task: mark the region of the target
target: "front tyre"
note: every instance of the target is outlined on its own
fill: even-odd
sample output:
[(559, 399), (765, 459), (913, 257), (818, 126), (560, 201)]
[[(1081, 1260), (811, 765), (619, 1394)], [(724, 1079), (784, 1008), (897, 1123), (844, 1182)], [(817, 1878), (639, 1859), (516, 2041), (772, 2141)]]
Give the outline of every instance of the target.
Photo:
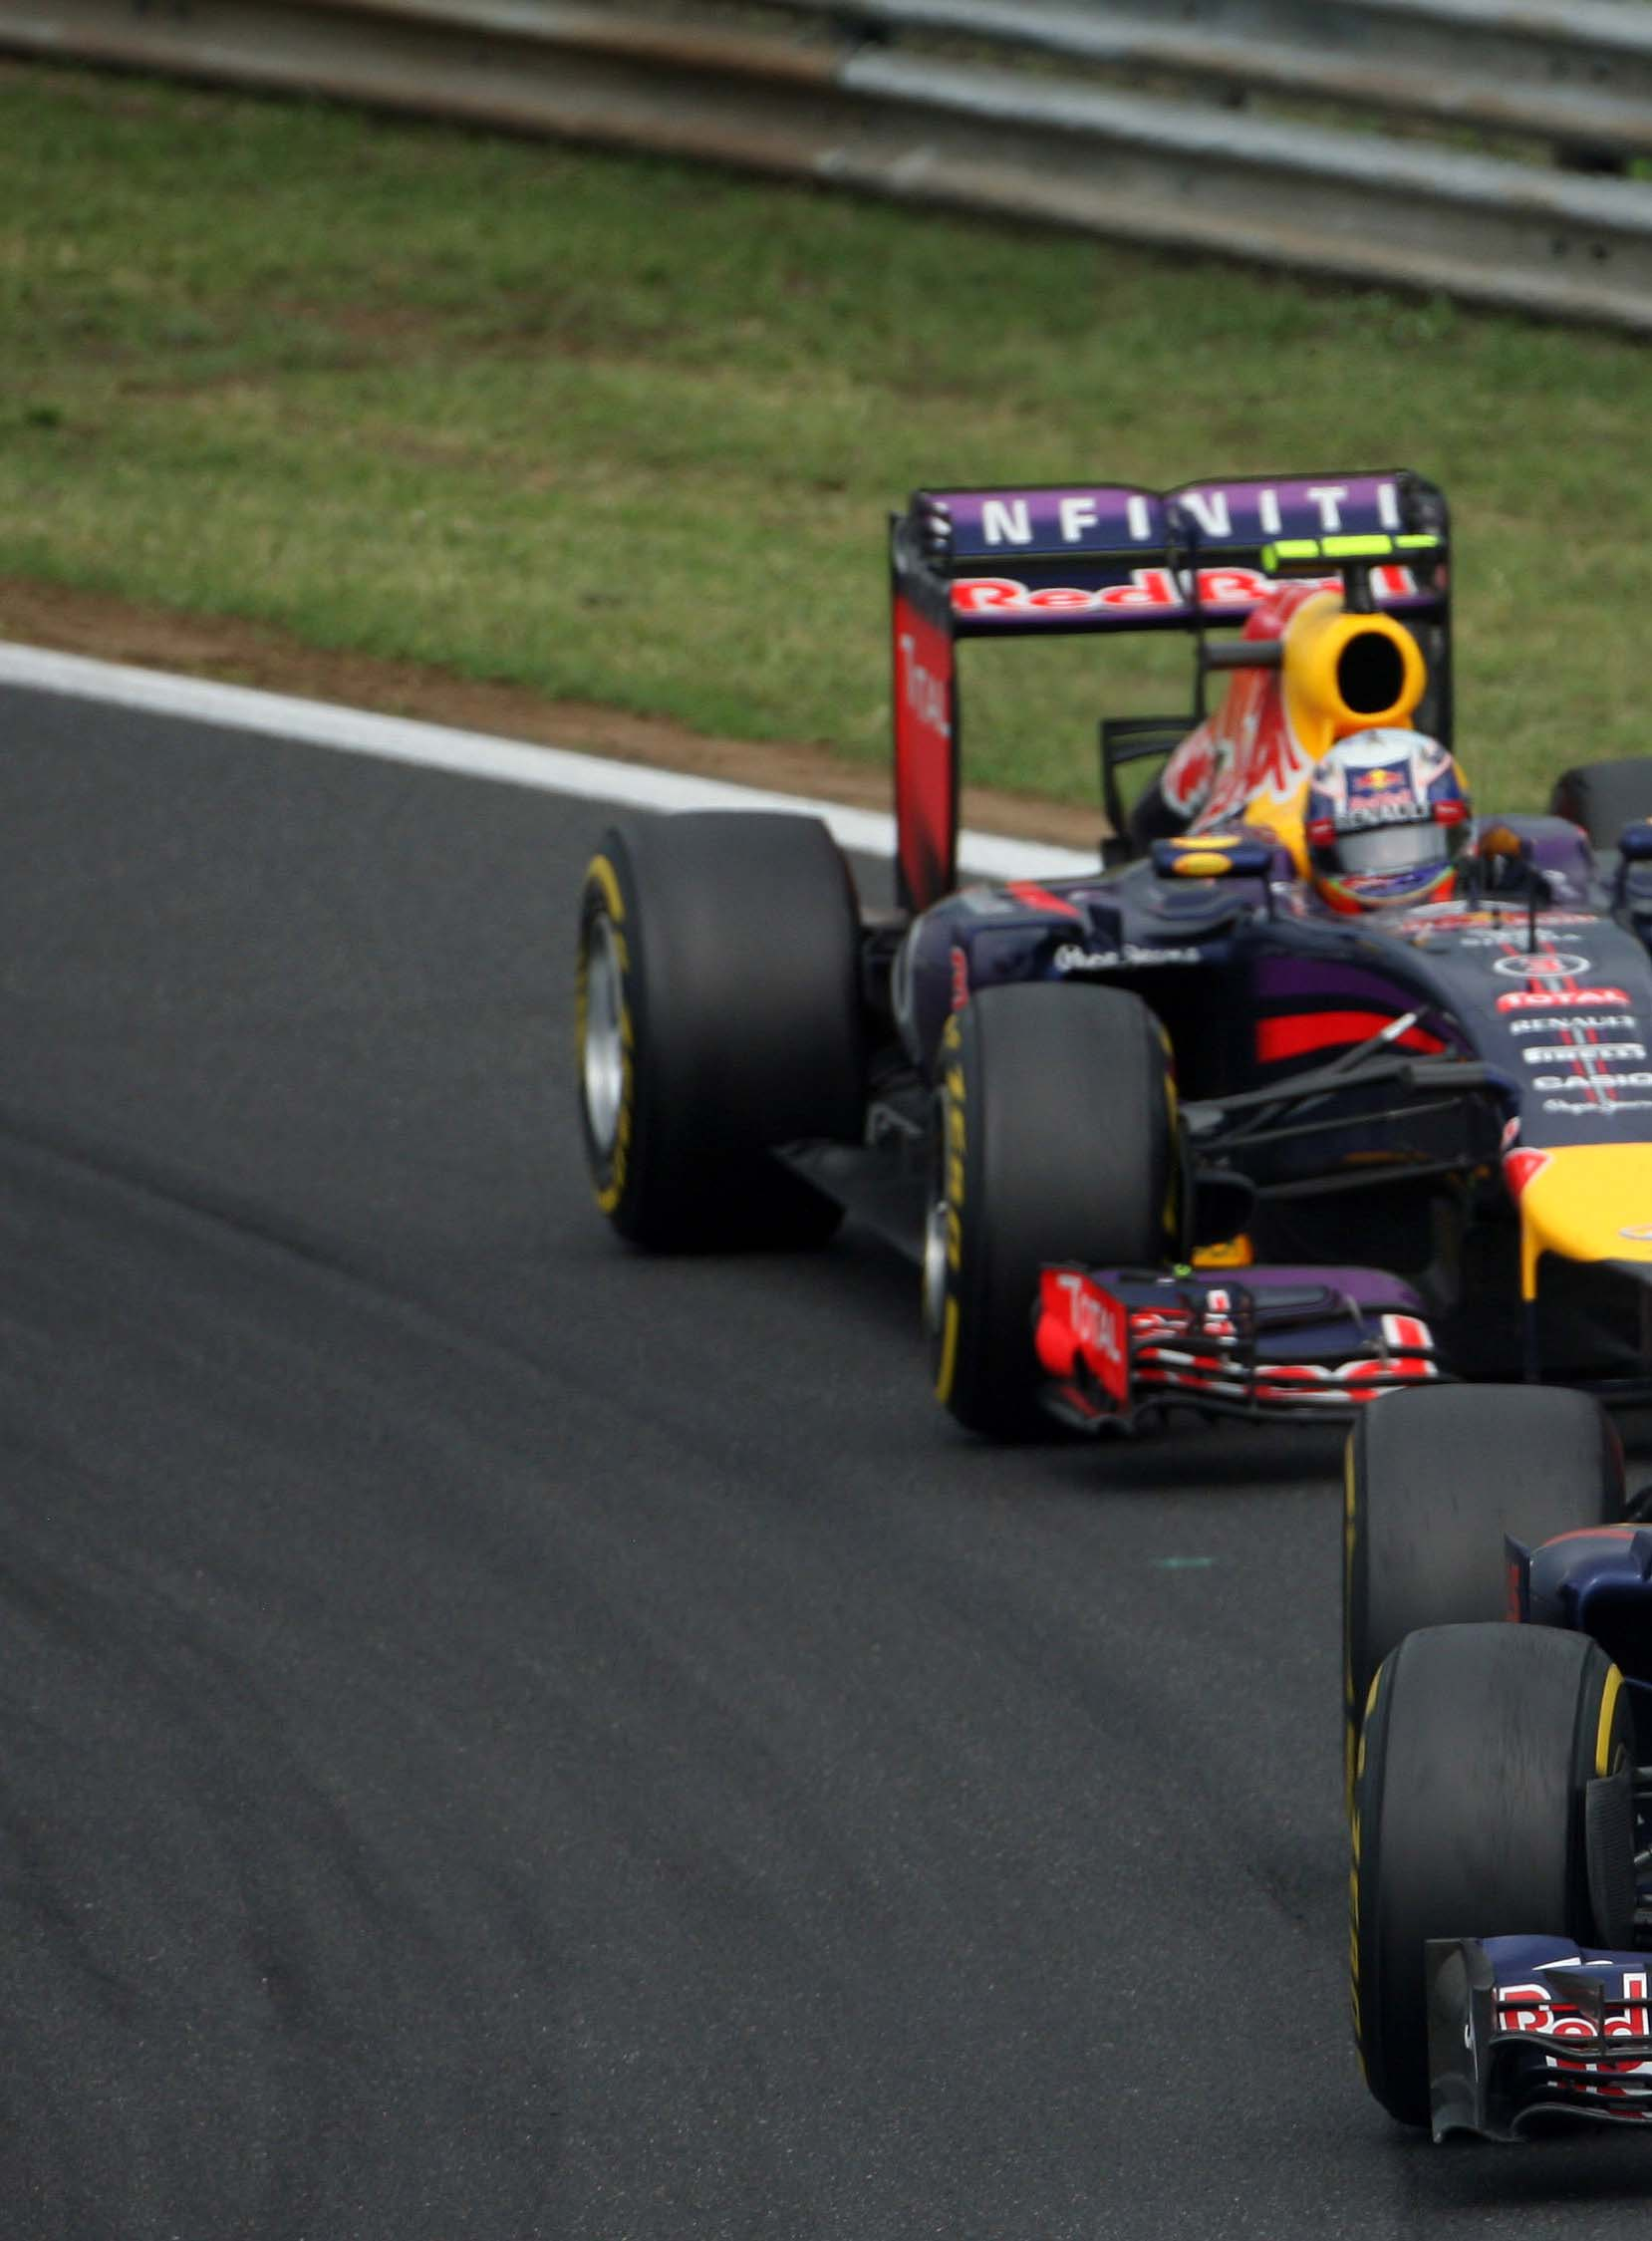
[(806, 1139), (859, 1140), (864, 1111), (859, 919), (848, 866), (823, 824), (800, 815), (719, 812), (650, 819), (609, 831), (588, 870), (581, 899), (576, 988), (578, 1090), (587, 1163), (598, 1206), (621, 1236), (653, 1250), (817, 1245), (834, 1234), (841, 1210), (773, 1157), (775, 1148)]
[(1158, 1267), (1177, 1254), (1182, 1216), (1179, 1160), (1167, 1042), (1153, 1012), (1132, 992), (1084, 985), (1037, 983), (986, 988), (950, 1019), (943, 1036), (932, 1135), (932, 1181), (925, 1253), (925, 1308), (937, 1395), (964, 1426), (991, 1437), (1012, 1437), (1033, 1428), (1041, 1373), (1034, 1352), (1033, 1315), (1042, 1265), (1065, 1260), (1095, 1265)]
[(1366, 2082), (1382, 2105), (1401, 2122), (1424, 2125), (1430, 2117), (1425, 1955), (1428, 1940), (1528, 1934), (1569, 1938), (1583, 1945), (1617, 1943), (1624, 1925), (1598, 1920), (1592, 1894), (1633, 1884), (1631, 1818), (1602, 1819), (1629, 1856), (1589, 1860), (1587, 1793), (1597, 1780), (1630, 1780), (1633, 1726), (1618, 1669), (1588, 1636), (1535, 1626), (1500, 1623), (1444, 1626), (1408, 1635), (1376, 1672), (1360, 1744), (1352, 1827), (1350, 1956), (1354, 2034)]

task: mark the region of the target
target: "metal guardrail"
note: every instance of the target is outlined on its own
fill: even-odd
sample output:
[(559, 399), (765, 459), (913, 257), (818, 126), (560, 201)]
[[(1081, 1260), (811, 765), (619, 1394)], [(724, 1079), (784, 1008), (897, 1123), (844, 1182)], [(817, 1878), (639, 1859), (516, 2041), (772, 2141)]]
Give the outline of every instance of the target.
[(287, 92), (307, 92), (450, 119), (729, 163), (937, 205), (973, 209), (1652, 333), (1652, 184), (1471, 153), (1433, 140), (1289, 122), (1108, 84), (1093, 65), (1322, 102), (1347, 98), (1440, 125), (1508, 128), (1561, 145), (1622, 155), (1652, 148), (1652, 8), (1623, 0), (1185, 0), (1169, 23), (1140, 0), (1055, 5), (1043, 0), (758, 0), (755, 6), (552, 0), (9, 0), (0, 17), (0, 49)]
[(1607, 0), (1181, 0), (1172, 8), (1141, 0), (1056, 4), (1051, 0), (767, 0), (774, 9), (887, 37), (943, 34), (1076, 63), (1146, 73), (1220, 88), (1364, 109), (1492, 136), (1510, 134), (1606, 158), (1652, 155), (1652, 9)]

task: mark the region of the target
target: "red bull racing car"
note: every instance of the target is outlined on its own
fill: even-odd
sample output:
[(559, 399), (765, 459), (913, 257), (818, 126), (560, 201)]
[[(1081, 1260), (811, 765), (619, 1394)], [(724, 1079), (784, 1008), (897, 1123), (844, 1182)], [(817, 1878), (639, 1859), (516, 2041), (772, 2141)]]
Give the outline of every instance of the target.
[(1348, 1450), (1344, 1584), (1352, 1854), (1350, 1948), (1355, 2039), (1370, 2090), (1400, 2120), (1509, 2140), (1553, 2117), (1647, 2122), (1652, 2106), (1652, 1537), (1625, 1497), (1621, 1448), (1599, 1401), (1575, 1390), (1438, 1384), (1420, 1386), (1357, 1418)]
[[(1456, 1378), (1583, 1383), (1609, 1396), (1652, 1395), (1652, 758), (1567, 770), (1547, 815), (1473, 814), (1453, 748), (1449, 515), (1438, 487), (1398, 471), (1204, 481), (1164, 493), (1117, 485), (922, 491), (891, 524), (897, 848), (894, 909), (862, 909), (847, 863), (820, 823), (801, 816), (716, 814), (647, 820), (610, 833), (588, 874), (581, 906), (577, 1009), (583, 1130), (598, 1204), (622, 1236), (649, 1248), (820, 1243), (850, 1209), (918, 1261), (937, 1394), (964, 1426), (1008, 1437), (1049, 1413), (1082, 1430), (1135, 1426), (1177, 1407), (1255, 1418), (1352, 1415), (1377, 1393)], [(1193, 704), (1173, 716), (1103, 721), (1099, 750), (1111, 835), (1083, 877), (959, 885), (960, 650), (970, 639), (1182, 633), (1192, 650)]]

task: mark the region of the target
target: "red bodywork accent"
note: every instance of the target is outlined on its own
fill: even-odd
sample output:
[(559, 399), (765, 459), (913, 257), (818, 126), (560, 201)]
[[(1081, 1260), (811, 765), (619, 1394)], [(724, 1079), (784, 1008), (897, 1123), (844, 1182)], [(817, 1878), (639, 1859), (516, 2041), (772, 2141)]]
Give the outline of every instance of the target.
[(952, 891), (956, 883), (958, 755), (957, 692), (955, 646), (950, 632), (925, 618), (899, 591), (893, 601), (895, 795), (898, 881), (903, 905), (916, 912), (926, 909)]
[[(1138, 627), (1137, 616), (1189, 614), (1178, 572), (1152, 565), (1131, 568), (1123, 581), (1091, 587), (1030, 584), (1012, 576), (984, 574), (956, 580), (951, 594), (954, 610), (969, 626), (971, 635), (989, 630), (995, 620), (1020, 621), (1046, 616), (1068, 620), (1078, 616), (1091, 618), (1096, 627)], [(1339, 573), (1283, 586), (1256, 569), (1232, 563), (1199, 569), (1198, 597), (1202, 607), (1224, 609), (1231, 620), (1236, 609), (1264, 607), (1284, 590), (1301, 599), (1321, 590), (1343, 591), (1344, 580)], [(1381, 603), (1411, 598), (1418, 589), (1415, 576), (1404, 566), (1389, 564), (1373, 569), (1372, 581)]]
[(968, 963), (966, 953), (960, 947), (955, 945), (950, 952), (951, 974), (951, 1009), (956, 1012), (963, 1009), (968, 1001), (969, 991)]
[[(1212, 1283), (1195, 1306), (1131, 1307), (1096, 1278), (1075, 1268), (1054, 1266), (1042, 1270), (1035, 1347), (1041, 1367), (1089, 1416), (1097, 1416), (1093, 1388), (1099, 1388), (1121, 1413), (1143, 1400), (1179, 1392), (1311, 1413), (1317, 1403), (1366, 1403), (1397, 1381), (1436, 1377), (1430, 1328), (1419, 1317), (1391, 1310), (1381, 1313), (1383, 1351), (1331, 1362), (1244, 1361), (1233, 1344), (1239, 1336), (1229, 1291)], [(1093, 1389), (1087, 1401), (1083, 1388), (1087, 1376)]]
[(1057, 915), (1065, 916), (1082, 923), (1083, 915), (1077, 906), (1068, 900), (1057, 896), (1032, 881), (1009, 882), (1005, 891), (1029, 908)]
[[(1265, 1064), (1296, 1058), (1329, 1048), (1350, 1046), (1373, 1038), (1394, 1022), (1395, 1013), (1347, 1009), (1319, 1011), (1258, 1020), (1256, 1034), (1257, 1061)], [(1425, 1054), (1439, 1054), (1447, 1047), (1442, 1038), (1414, 1025), (1395, 1038), (1393, 1047)]]
[(1057, 1382), (1070, 1382), (1080, 1362), (1122, 1409), (1129, 1396), (1129, 1324), (1123, 1302), (1090, 1279), (1070, 1270), (1046, 1268), (1041, 1275), (1040, 1311), (1035, 1341), (1040, 1363)]
[(1513, 1198), (1517, 1201), (1527, 1184), (1549, 1164), (1551, 1155), (1545, 1151), (1529, 1148), (1513, 1150), (1504, 1156), (1503, 1169), (1506, 1183)]
[[(1242, 812), (1246, 803), (1259, 796), (1279, 803), (1287, 799), (1311, 765), (1290, 729), (1279, 671), (1258, 669), (1237, 670), (1220, 706), (1174, 750), (1159, 781), (1165, 801), (1201, 830)], [(1270, 584), (1242, 628), (1241, 641), (1270, 646), (1281, 639), (1291, 618), (1322, 587), (1314, 583)]]

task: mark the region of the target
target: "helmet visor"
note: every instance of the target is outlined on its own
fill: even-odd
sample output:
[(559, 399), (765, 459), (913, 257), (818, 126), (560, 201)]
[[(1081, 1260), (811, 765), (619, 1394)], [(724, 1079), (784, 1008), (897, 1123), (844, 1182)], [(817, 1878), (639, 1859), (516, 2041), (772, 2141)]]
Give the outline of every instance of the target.
[(1335, 846), (1338, 867), (1347, 874), (1408, 870), (1446, 861), (1449, 852), (1448, 827), (1431, 820), (1388, 824), (1338, 834)]

